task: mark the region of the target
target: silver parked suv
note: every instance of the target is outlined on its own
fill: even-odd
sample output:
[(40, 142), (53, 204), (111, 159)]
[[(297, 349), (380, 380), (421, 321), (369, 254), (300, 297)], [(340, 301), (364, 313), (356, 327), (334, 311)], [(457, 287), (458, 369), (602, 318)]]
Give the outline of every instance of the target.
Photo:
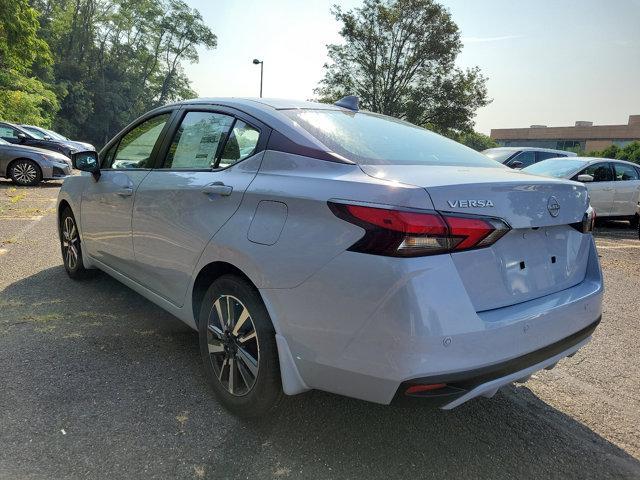
[(588, 341), (601, 318), (602, 276), (592, 235), (592, 216), (585, 185), (562, 179), (535, 177), (505, 167), (457, 143), (400, 120), (357, 110), (357, 100), (350, 96), (335, 105), (280, 100), (206, 99), (187, 101), (153, 110), (127, 127), (99, 153), (75, 154), (76, 166), (84, 172), (65, 181), (58, 199), (60, 238), (65, 268), (72, 278), (82, 278), (92, 268), (100, 268), (198, 330), (205, 371), (218, 400), (238, 415), (259, 415), (271, 409), (282, 396), (318, 389), (385, 404), (404, 396), (431, 399), (447, 410), (477, 396), (492, 396), (499, 388), (572, 355)]

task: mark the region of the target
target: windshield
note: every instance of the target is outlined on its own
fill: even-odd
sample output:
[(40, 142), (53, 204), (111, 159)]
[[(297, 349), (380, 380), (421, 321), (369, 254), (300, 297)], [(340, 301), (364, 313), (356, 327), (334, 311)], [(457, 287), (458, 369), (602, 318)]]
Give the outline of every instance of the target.
[(512, 156), (518, 152), (513, 150), (490, 149), (482, 152), (485, 155), (493, 160), (503, 163), (507, 160)]
[(456, 165), (486, 167), (496, 167), (495, 163), (479, 153), (458, 143), (424, 129), (405, 122), (388, 117), (369, 113), (356, 113), (333, 110), (296, 110), (281, 111), (317, 139), (333, 152), (359, 164), (390, 165)]
[(34, 137), (41, 140), (45, 139), (45, 134), (41, 131), (40, 130), (33, 127), (31, 127), (23, 126), (22, 128), (27, 131)]
[(521, 171), (526, 173), (561, 178), (565, 178), (586, 164), (585, 160), (571, 160), (564, 158), (559, 158), (555, 159), (550, 159), (539, 162), (523, 169)]
[(69, 140), (68, 138), (54, 131), (46, 129), (41, 129), (44, 131), (52, 138), (58, 140), (64, 141)]

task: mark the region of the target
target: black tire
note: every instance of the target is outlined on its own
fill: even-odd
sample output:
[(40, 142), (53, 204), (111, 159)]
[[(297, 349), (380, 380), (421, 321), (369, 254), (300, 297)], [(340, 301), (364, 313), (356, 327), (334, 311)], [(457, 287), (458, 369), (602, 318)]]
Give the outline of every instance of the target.
[[(230, 412), (243, 417), (253, 417), (263, 415), (275, 408), (283, 396), (275, 335), (274, 329), (268, 313), (257, 290), (241, 277), (234, 275), (224, 275), (215, 281), (208, 289), (203, 300), (198, 320), (200, 349), (207, 379), (220, 403)], [(230, 309), (234, 320), (220, 323), (220, 312), (225, 320)], [(227, 310), (227, 300), (232, 307)], [(242, 315), (246, 311), (249, 315)]]
[(62, 258), (65, 269), (69, 277), (75, 280), (81, 280), (89, 277), (93, 272), (85, 268), (83, 263), (81, 242), (76, 221), (70, 208), (66, 207), (63, 211), (60, 217), (60, 222), (59, 226)]
[(28, 159), (18, 159), (12, 163), (9, 169), (9, 176), (15, 184), (23, 186), (32, 186), (36, 185), (42, 181), (42, 171), (37, 163)]
[(638, 228), (640, 223), (640, 215), (636, 214), (630, 220), (630, 224), (632, 228)]

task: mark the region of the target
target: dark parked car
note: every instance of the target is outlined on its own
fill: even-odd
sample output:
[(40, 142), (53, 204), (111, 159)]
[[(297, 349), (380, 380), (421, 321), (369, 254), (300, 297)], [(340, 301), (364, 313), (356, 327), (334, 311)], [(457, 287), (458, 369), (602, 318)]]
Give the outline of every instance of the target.
[(93, 148), (89, 149), (69, 145), (68, 142), (56, 140), (52, 138), (46, 139), (38, 137), (18, 125), (6, 122), (0, 122), (0, 137), (7, 142), (18, 145), (29, 146), (52, 151), (60, 153), (70, 158), (73, 153), (83, 150), (93, 150)]
[(94, 151), (95, 147), (89, 143), (72, 140), (54, 131), (40, 127), (31, 125), (21, 124), (19, 126), (33, 135), (40, 139), (47, 140), (51, 140), (65, 144), (72, 148), (74, 148), (79, 151)]
[(533, 164), (550, 158), (575, 157), (576, 153), (567, 151), (535, 147), (498, 147), (485, 150), (482, 153), (490, 158), (514, 169), (521, 169), (529, 166)]

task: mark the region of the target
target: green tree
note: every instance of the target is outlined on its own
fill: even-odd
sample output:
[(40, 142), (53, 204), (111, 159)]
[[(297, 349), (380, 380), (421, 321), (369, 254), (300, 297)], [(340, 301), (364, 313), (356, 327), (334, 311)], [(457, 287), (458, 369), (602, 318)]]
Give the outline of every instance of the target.
[(52, 57), (47, 43), (38, 36), (39, 25), (37, 11), (28, 4), (27, 0), (0, 0), (0, 119), (22, 123), (36, 123), (49, 127), (59, 107), (56, 93), (47, 85), (46, 80), (51, 78)]
[(328, 45), (328, 54), (332, 62), (324, 65), (325, 75), (315, 91), (321, 101), (332, 102), (346, 95), (357, 94), (364, 109), (401, 118), (413, 123), (442, 132), (450, 130), (469, 131), (473, 128), (473, 116), (477, 109), (488, 104), (486, 81), (478, 68), (462, 70), (454, 66), (455, 60), (462, 47), (459, 31), (449, 12), (433, 0), (365, 0), (363, 6), (346, 12), (334, 5), (332, 12), (342, 26), (340, 33), (345, 43)]
[(626, 145), (624, 148), (619, 149), (615, 157), (617, 159), (625, 160), (637, 163), (640, 163), (640, 142), (636, 141)]
[(197, 47), (216, 48), (216, 35), (205, 24), (199, 12), (190, 8), (183, 0), (31, 0), (41, 13), (40, 21), (44, 37), (50, 45), (55, 60), (54, 70), (57, 93), (63, 97), (60, 111), (54, 123), (55, 127), (66, 135), (90, 141), (98, 146), (102, 145), (118, 131), (142, 113), (165, 103), (195, 96), (183, 69), (184, 62), (198, 62)]
[(472, 131), (463, 132), (459, 133), (454, 131), (451, 131), (444, 134), (454, 140), (477, 151), (482, 151), (491, 148), (498, 147), (498, 144), (488, 136), (478, 132)]

